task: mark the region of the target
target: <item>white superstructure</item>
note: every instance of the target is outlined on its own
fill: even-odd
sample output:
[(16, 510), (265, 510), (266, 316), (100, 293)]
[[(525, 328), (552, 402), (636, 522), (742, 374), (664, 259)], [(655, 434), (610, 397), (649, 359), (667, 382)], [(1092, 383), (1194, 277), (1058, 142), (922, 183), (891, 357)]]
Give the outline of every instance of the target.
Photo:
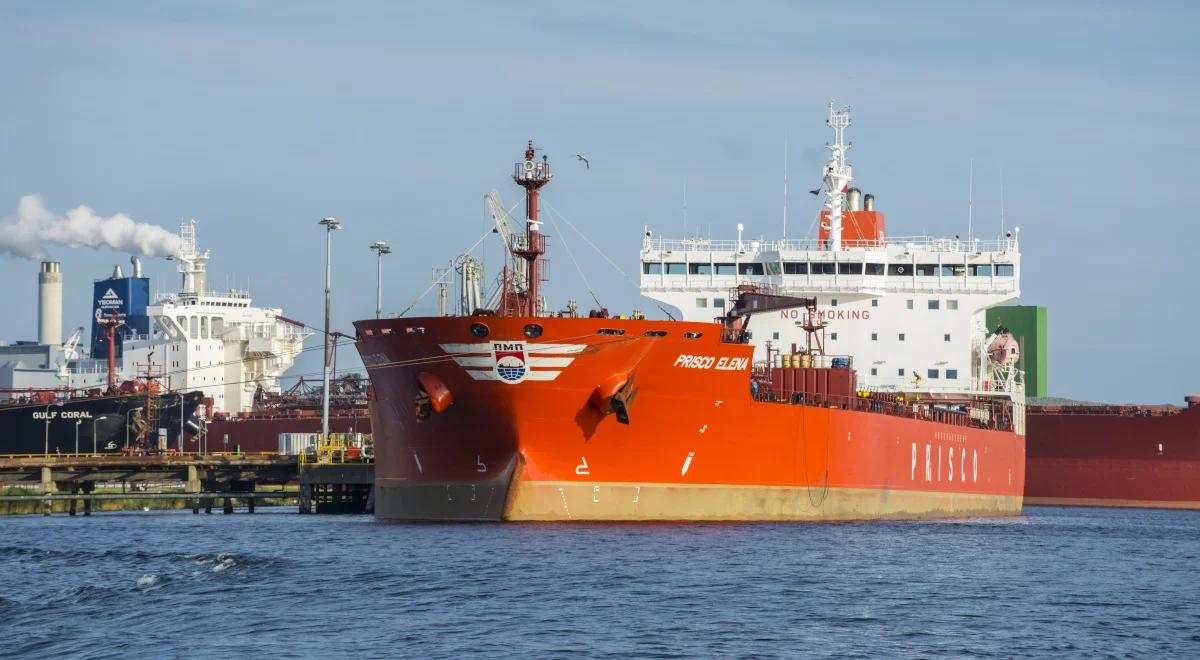
[(182, 250), (176, 257), (183, 287), (179, 293), (160, 295), (146, 310), (155, 325), (151, 337), (125, 340), (123, 368), (130, 375), (132, 365), (146, 362), (150, 351), (154, 352), (154, 362), (161, 366), (166, 386), (178, 390), (200, 390), (213, 399), (215, 410), (233, 413), (251, 411), (256, 391), (279, 393), (279, 378), (294, 362), (312, 332), (283, 317), (281, 308), (254, 307), (248, 292), (231, 289), (223, 292), (208, 291), (206, 284), (206, 265), (210, 253), (198, 249), (194, 221), (181, 225)]
[[(737, 240), (683, 239), (656, 238), (648, 229), (641, 248), (641, 293), (675, 310), (683, 320), (710, 320), (725, 314), (734, 287), (747, 284), (765, 286), (781, 294), (817, 298), (819, 319), (826, 321), (825, 353), (852, 356), (860, 384), (870, 389), (972, 391), (1020, 389), (1020, 382), (999, 383), (986, 358), (985, 310), (1019, 297), (1020, 259), (1016, 234), (990, 240), (926, 237), (889, 238), (883, 231), (882, 214), (873, 213), (870, 195), (864, 210), (860, 191), (848, 187), (853, 175), (845, 159), (844, 129), (849, 126), (849, 110), (836, 111), (831, 104), (829, 124), (834, 130), (831, 159), (824, 169), (826, 203), (819, 239), (746, 240), (739, 223)], [(791, 309), (753, 316), (750, 325), (757, 360), (767, 359), (767, 346), (787, 353), (805, 346), (804, 309)]]

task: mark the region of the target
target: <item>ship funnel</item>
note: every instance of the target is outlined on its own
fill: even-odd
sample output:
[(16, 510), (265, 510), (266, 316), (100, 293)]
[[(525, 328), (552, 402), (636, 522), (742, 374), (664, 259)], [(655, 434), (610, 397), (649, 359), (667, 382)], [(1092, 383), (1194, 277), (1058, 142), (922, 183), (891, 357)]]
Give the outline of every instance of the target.
[(130, 261), (133, 268), (132, 276), (136, 278), (140, 278), (144, 276), (143, 275), (142, 264), (140, 260), (137, 256), (131, 256)]
[(862, 211), (862, 194), (860, 189), (856, 188), (849, 188), (847, 195), (847, 206), (849, 211)]
[(863, 196), (863, 210), (868, 211), (874, 211), (874, 195), (869, 193)]
[(38, 338), (40, 344), (60, 345), (62, 341), (62, 277), (59, 262), (42, 261), (38, 278), (39, 292)]
[(121, 265), (117, 264), (114, 268), (112, 276), (111, 275), (112, 279), (120, 279), (124, 277), (123, 269), (122, 269)]

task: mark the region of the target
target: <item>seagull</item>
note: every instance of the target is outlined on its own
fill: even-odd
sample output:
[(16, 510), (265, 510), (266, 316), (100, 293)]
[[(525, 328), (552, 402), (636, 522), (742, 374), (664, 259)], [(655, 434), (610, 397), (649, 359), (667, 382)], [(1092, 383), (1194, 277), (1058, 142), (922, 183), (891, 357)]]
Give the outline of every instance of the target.
[(587, 158), (579, 154), (576, 154), (577, 159), (580, 161), (584, 162), (586, 168), (590, 170), (590, 164)]
[(819, 189), (810, 190), (809, 193), (813, 195), (817, 195), (821, 192), (821, 188), (817, 188)]

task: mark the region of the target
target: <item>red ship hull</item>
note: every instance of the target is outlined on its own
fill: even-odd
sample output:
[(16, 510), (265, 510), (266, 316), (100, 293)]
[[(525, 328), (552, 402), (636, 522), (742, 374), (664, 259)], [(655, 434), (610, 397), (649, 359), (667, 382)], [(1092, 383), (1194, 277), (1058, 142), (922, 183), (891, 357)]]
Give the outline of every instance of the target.
[[(855, 404), (836, 407), (762, 401), (750, 395), (751, 345), (723, 343), (719, 324), (588, 318), (486, 317), (368, 320), (357, 322), (358, 347), (373, 385), (372, 413), (376, 452), (376, 515), (389, 520), (820, 520), (928, 518), (1019, 514), (1024, 486), (1025, 444), (1020, 434), (853, 409)], [(626, 425), (602, 404), (620, 382), (636, 388)], [(524, 333), (531, 322), (544, 327), (544, 334), (527, 341)], [(488, 326), (487, 339), (470, 333), (472, 323)], [(440, 412), (420, 411), (431, 399)]]
[(1029, 504), (1200, 509), (1200, 405), (1171, 411), (1114, 407), (1048, 407), (1031, 410), (1027, 418), (1028, 438), (1028, 456), (1025, 498)]

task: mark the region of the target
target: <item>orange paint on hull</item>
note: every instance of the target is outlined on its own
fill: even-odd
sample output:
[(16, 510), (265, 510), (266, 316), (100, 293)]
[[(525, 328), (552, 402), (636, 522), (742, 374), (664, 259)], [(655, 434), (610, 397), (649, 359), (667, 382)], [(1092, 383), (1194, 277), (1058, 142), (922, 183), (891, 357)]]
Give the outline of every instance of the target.
[[(1025, 439), (1016, 434), (863, 411), (757, 401), (750, 394), (751, 345), (721, 343), (719, 324), (579, 318), (440, 317), (357, 321), (358, 347), (374, 387), (373, 426), (376, 440), (377, 516), (400, 519), (828, 519), (940, 517), (1019, 514), (1024, 483)], [(453, 404), (419, 422), (420, 372), (435, 374), (453, 396)], [(629, 374), (629, 425), (593, 402), (597, 389), (610, 388), (616, 374)], [(632, 507), (640, 492), (657, 499), (655, 506)], [(526, 340), (526, 324), (542, 325), (543, 334)], [(473, 322), (488, 326), (486, 339), (470, 334)]]

